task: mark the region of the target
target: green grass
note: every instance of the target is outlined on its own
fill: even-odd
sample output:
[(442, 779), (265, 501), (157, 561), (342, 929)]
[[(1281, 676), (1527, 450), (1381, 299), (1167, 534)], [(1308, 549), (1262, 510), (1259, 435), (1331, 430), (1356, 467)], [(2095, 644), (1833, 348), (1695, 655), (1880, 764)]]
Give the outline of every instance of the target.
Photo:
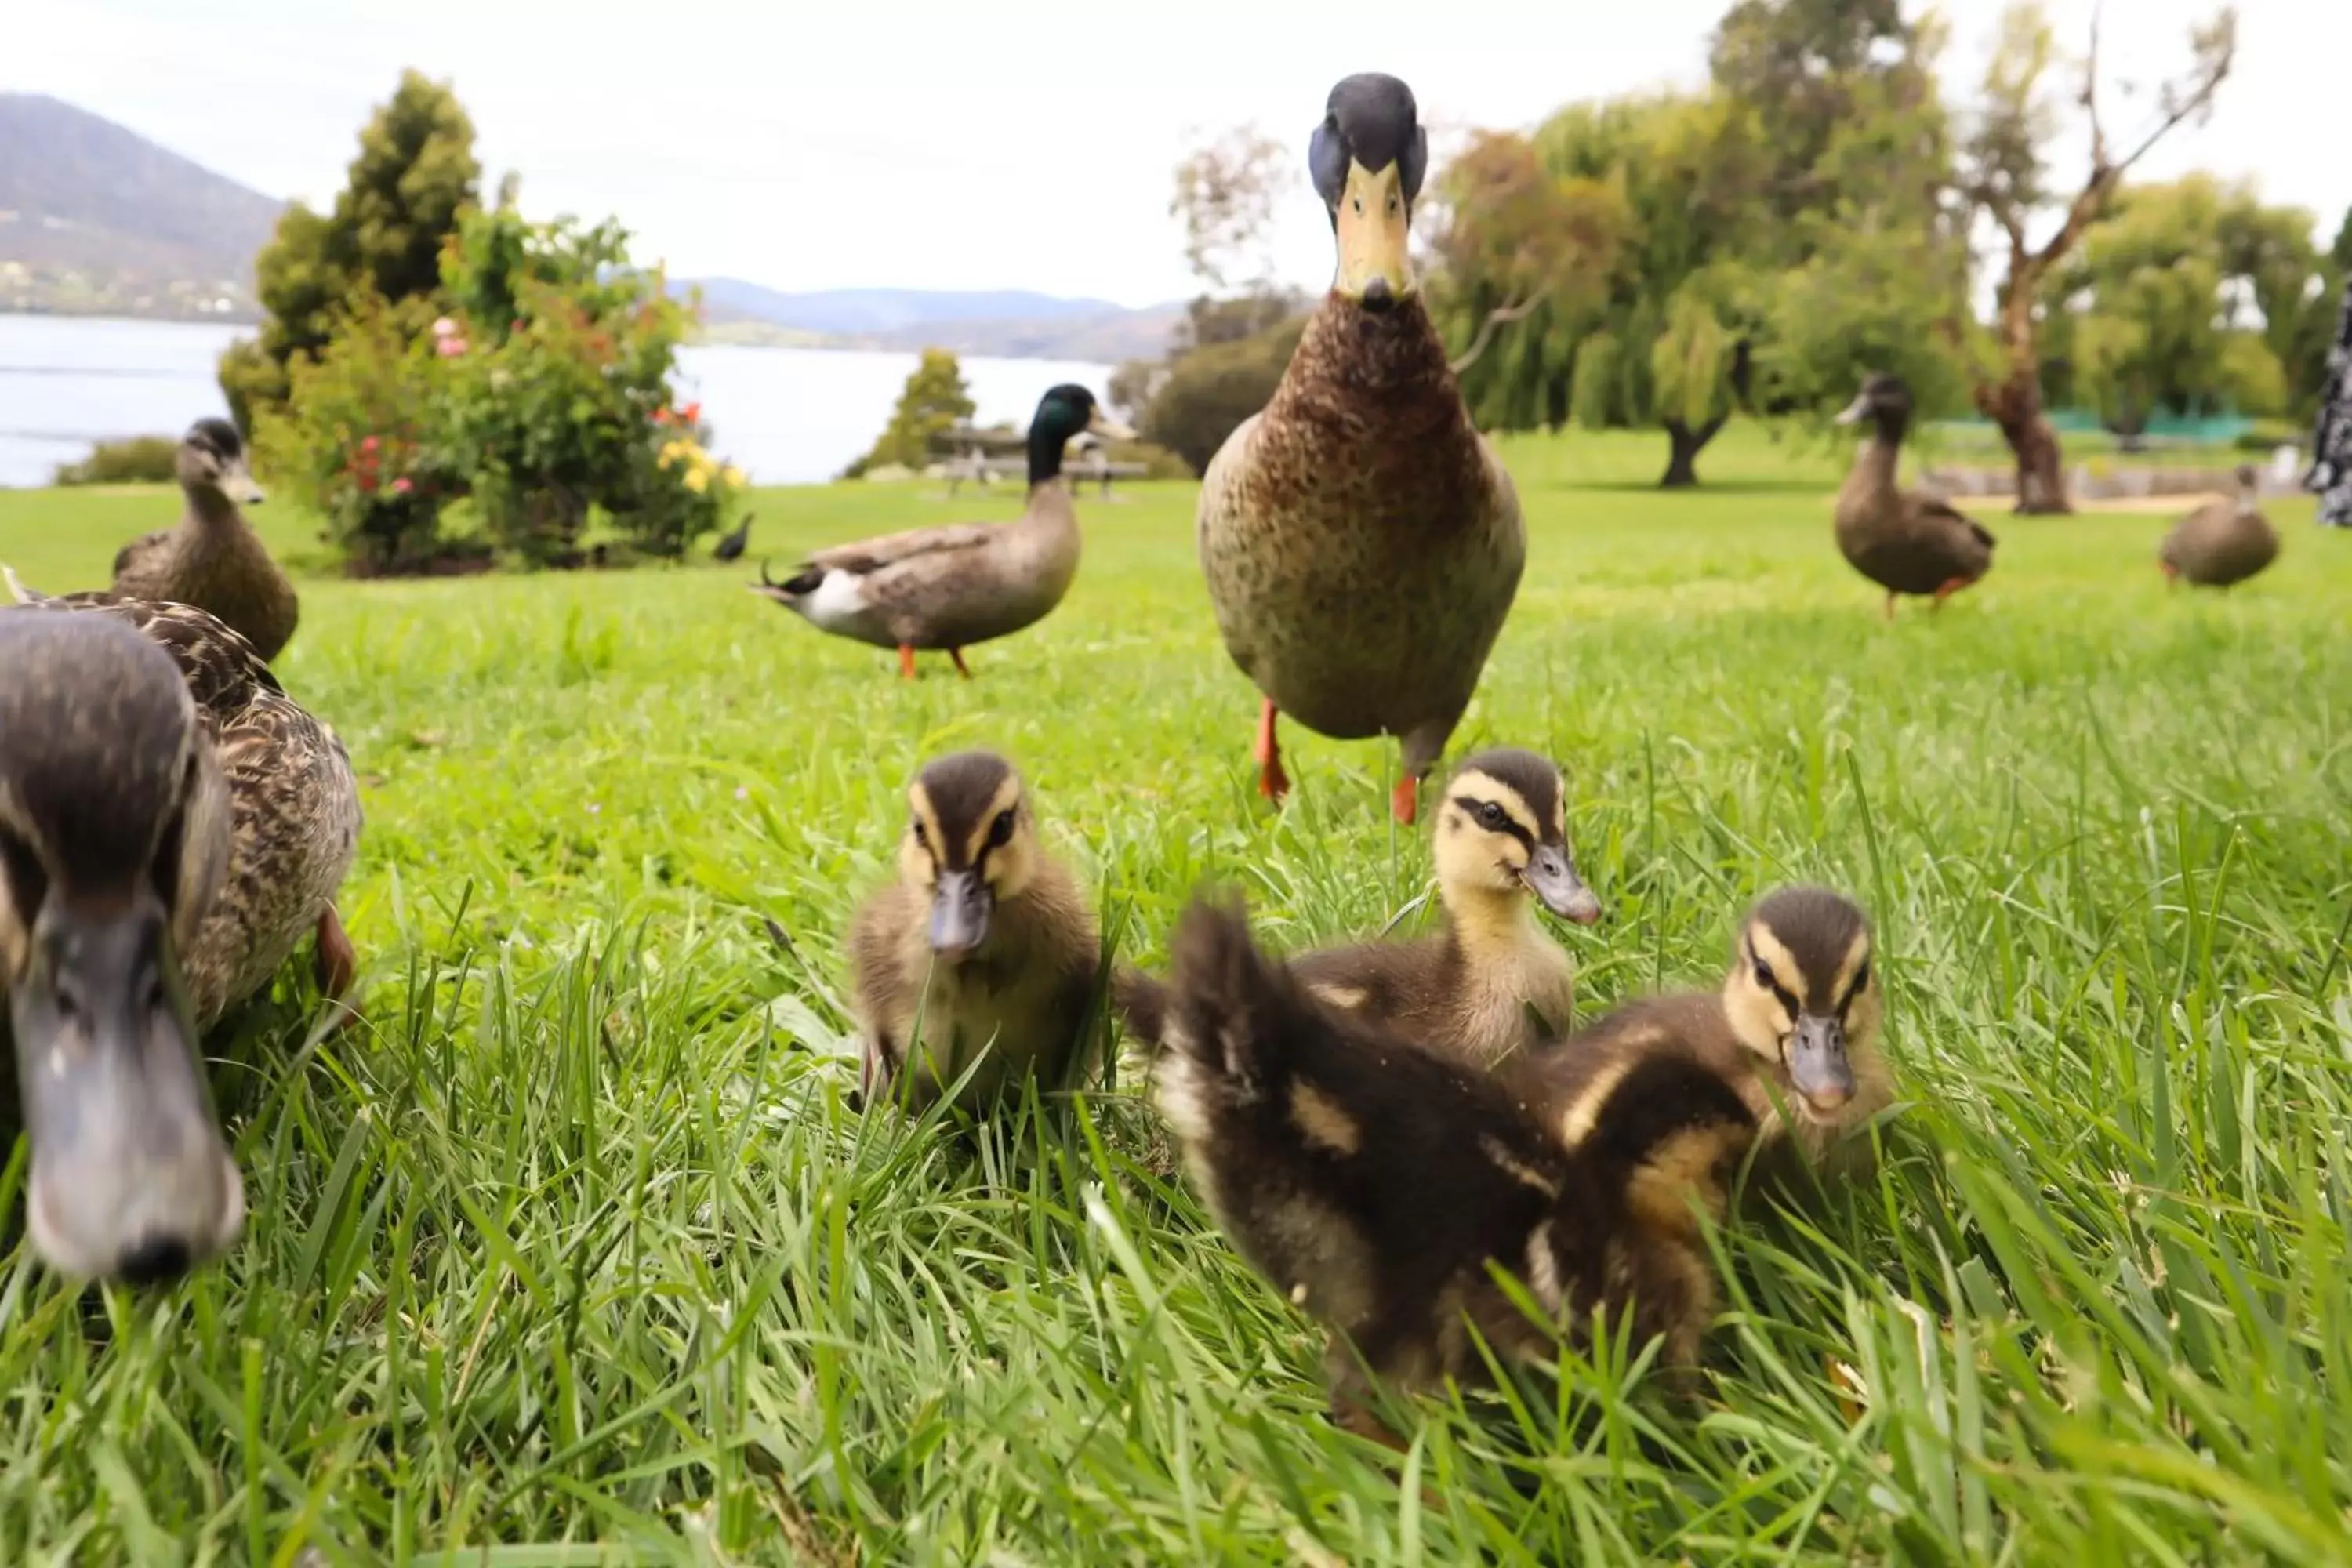
[[(18, 1249), (0, 1259), (0, 1561), (378, 1561), (467, 1547), (465, 1563), (593, 1563), (2308, 1562), (2352, 1559), (2352, 542), (2282, 503), (2283, 563), (2230, 597), (2167, 594), (2151, 562), (2165, 517), (2005, 518), (1994, 575), (1934, 620), (1909, 607), (1892, 627), (1829, 543), (1826, 458), (1740, 437), (1702, 461), (1713, 489), (1672, 498), (1643, 489), (1660, 452), (1592, 437), (1512, 446), (1534, 537), (1525, 587), (1455, 750), (1504, 741), (1548, 749), (1570, 770), (1572, 837), (1610, 919), (1569, 932), (1588, 1009), (1659, 984), (1712, 982), (1742, 903), (1775, 881), (1822, 878), (1860, 895), (1880, 922), (1892, 1053), (1907, 1095), (1880, 1179), (1814, 1217), (1735, 1229), (1711, 1391), (1695, 1414), (1662, 1404), (1618, 1347), (1511, 1402), (1425, 1405), (1413, 1477), (1322, 1422), (1315, 1332), (1237, 1262), (1205, 1219), (1132, 1082), (970, 1147), (939, 1128), (848, 1114), (837, 933), (888, 866), (908, 773), (940, 748), (990, 742), (1024, 765), (1052, 841), (1100, 885), (1125, 948), (1150, 959), (1197, 880), (1242, 883), (1267, 935), (1285, 944), (1374, 929), (1422, 890), (1427, 847), (1384, 817), (1392, 750), (1289, 733), (1297, 794), (1278, 816), (1255, 800), (1246, 747), (1255, 697), (1219, 648), (1192, 555), (1188, 488), (1085, 506), (1088, 557), (1070, 600), (1043, 626), (902, 686), (887, 654), (820, 637), (740, 589), (758, 556), (887, 526), (1013, 509), (889, 487), (764, 492), (746, 567), (361, 585), (310, 580), (285, 683), (341, 729), (366, 781), (367, 836), (342, 907), (370, 966), (367, 1027), (308, 1047), (300, 1018), (274, 1014), (220, 1071), (255, 1216), (226, 1263), (171, 1294), (79, 1304)], [(0, 558), (52, 589), (94, 583), (120, 539), (172, 513), (156, 492), (0, 495)], [(0, 1170), (0, 1210), (19, 1204), (22, 1163)]]

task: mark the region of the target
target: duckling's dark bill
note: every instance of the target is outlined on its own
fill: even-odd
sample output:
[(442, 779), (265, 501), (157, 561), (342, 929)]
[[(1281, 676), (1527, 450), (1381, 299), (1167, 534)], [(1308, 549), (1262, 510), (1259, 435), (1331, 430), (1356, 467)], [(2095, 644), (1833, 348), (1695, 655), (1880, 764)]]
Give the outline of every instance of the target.
[(1792, 1086), (1813, 1108), (1832, 1111), (1852, 1100), (1856, 1091), (1856, 1078), (1849, 1051), (1843, 1022), (1836, 1017), (1804, 1013), (1799, 1016), (1786, 1047), (1786, 1058)]
[(27, 1215), (35, 1245), (44, 1258), (68, 1275), (147, 1283), (176, 1275), (229, 1246), (241, 1227), (245, 1205), (241, 1179), (219, 1131), (198, 1053), (195, 1024), (171, 968), (161, 908), (144, 899), (118, 909), (79, 908), (51, 899), (33, 929), (33, 960), (9, 995), (19, 1095), (34, 1152)]
[(979, 869), (941, 870), (939, 874), (929, 921), (929, 940), (933, 950), (943, 956), (960, 957), (977, 949), (986, 938), (993, 898)]
[(1556, 916), (1580, 924), (1598, 923), (1602, 913), (1597, 898), (1579, 877), (1562, 847), (1550, 845), (1538, 845), (1521, 875), (1525, 883), (1547, 910)]

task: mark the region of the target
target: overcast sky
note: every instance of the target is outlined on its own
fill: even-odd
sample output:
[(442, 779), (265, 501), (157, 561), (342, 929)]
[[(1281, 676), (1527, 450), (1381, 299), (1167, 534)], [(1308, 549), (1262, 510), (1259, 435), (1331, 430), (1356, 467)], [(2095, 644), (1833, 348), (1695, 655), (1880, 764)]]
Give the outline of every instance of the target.
[[(1389, 69), (1412, 83), (1427, 121), (1526, 128), (1563, 101), (1701, 77), (1707, 33), (1724, 0), (1563, 0), (1534, 6), (1433, 0), (1414, 7), (1352, 0), (1311, 6), (1277, 4), (898, 5), (693, 5), (521, 0), (21, 0), (5, 26), (0, 88), (47, 92), (104, 114), (253, 187), (322, 205), (332, 198), (363, 120), (409, 64), (452, 82), (475, 121), (487, 172), (520, 171), (527, 210), (619, 216), (676, 275), (732, 275), (775, 287), (1027, 288), (1140, 305), (1192, 292), (1167, 205), (1171, 166), (1197, 132), (1252, 120), (1297, 145), (1302, 170), (1281, 247), (1285, 273), (1304, 286), (1328, 281), (1330, 242), (1303, 174), (1303, 145), (1332, 80), (1355, 69)], [(2352, 0), (2242, 0), (2239, 64), (2210, 126), (2177, 133), (2143, 167), (2158, 178), (2198, 166), (2257, 177), (2266, 196), (2320, 210), (2329, 237), (2352, 197), (2346, 71), (2352, 67)], [(2110, 0), (2106, 78), (2150, 80), (2185, 56), (2185, 26), (2210, 0)], [(1949, 77), (1963, 85), (1976, 77), (2000, 0), (1950, 0)], [(2091, 0), (2053, 0), (2063, 43), (2081, 47)], [(2137, 118), (2117, 102), (2111, 127)]]

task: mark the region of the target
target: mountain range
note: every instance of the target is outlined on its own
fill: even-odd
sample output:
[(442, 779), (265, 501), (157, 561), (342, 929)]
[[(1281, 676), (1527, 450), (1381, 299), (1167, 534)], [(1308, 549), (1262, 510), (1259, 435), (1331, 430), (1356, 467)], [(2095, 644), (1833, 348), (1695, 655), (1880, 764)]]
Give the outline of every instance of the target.
[[(110, 120), (44, 94), (0, 92), (0, 310), (237, 321), (255, 320), (253, 258), (270, 237), (285, 204), (193, 162)], [(1131, 310), (1100, 299), (1069, 299), (1015, 289), (943, 291), (893, 289), (845, 289), (789, 294), (737, 279), (719, 277), (675, 282), (672, 291), (701, 290), (709, 341), (910, 351), (934, 346), (966, 354), (1112, 363), (1163, 353), (1181, 305)]]

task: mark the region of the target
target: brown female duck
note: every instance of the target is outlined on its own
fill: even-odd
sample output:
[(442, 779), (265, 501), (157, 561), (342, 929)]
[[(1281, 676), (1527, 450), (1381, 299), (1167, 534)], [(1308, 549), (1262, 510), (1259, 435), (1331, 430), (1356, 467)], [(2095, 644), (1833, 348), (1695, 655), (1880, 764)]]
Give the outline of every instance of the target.
[(289, 580), (244, 517), (242, 506), (260, 503), (265, 496), (249, 473), (244, 444), (234, 425), (223, 419), (200, 419), (188, 430), (177, 454), (177, 474), (185, 499), (183, 521), (174, 528), (143, 536), (122, 548), (113, 564), (113, 593), (123, 599), (191, 605), (205, 610), (239, 634), (265, 663), (276, 659), (296, 630), (299, 603)]
[(1470, 422), (1441, 340), (1421, 300), (1405, 249), (1412, 206), (1426, 171), (1426, 140), (1410, 88), (1393, 77), (1353, 75), (1335, 86), (1308, 150), (1313, 178), (1334, 227), (1339, 259), (1333, 289), (1314, 314), (1272, 400), (1230, 436), (1206, 470), (1198, 508), (1198, 543), (1213, 605), (1229, 654), (1264, 694), (1256, 748), (1262, 795), (1278, 799), (1287, 789), (1276, 729), (1279, 712), (1333, 738), (1401, 737), (1403, 767), (1391, 804), (1397, 820), (1414, 820), (1419, 782), (1436, 763), (1470, 699), (1515, 597), (1526, 558), (1519, 507), (1509, 474)]
[(2240, 494), (2235, 499), (2209, 500), (2184, 518), (2166, 535), (2158, 549), (2158, 565), (2169, 582), (2227, 589), (2263, 572), (2278, 557), (2280, 535), (2258, 508), (2259, 476), (2252, 467), (2241, 465), (2234, 473)]
[(1857, 571), (1886, 590), (1885, 615), (1893, 618), (1897, 595), (1932, 595), (1933, 606), (1984, 577), (1991, 563), (1996, 539), (1986, 528), (1937, 498), (1897, 486), (1900, 447), (1913, 412), (1908, 386), (1893, 374), (1875, 374), (1867, 378), (1854, 402), (1835, 417), (1842, 426), (1869, 419), (1874, 426), (1835, 500), (1835, 532), (1840, 550)]

